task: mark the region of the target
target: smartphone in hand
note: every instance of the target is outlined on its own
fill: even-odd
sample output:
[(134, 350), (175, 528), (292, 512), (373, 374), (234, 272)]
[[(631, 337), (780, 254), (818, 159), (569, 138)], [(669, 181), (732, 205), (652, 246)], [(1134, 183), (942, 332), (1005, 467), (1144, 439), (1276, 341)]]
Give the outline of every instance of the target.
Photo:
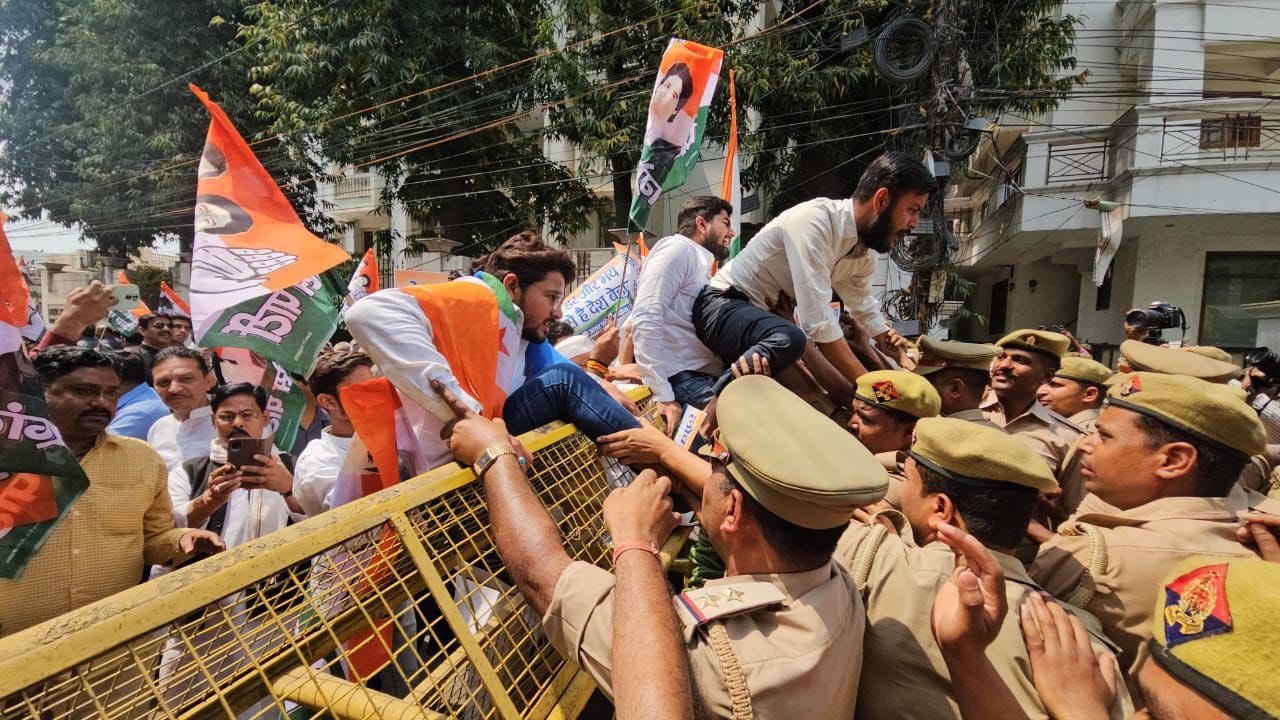
[(270, 455), (269, 441), (264, 439), (241, 437), (234, 437), (227, 440), (228, 451), (227, 462), (237, 468), (242, 468), (246, 466), (260, 466), (259, 461), (255, 459), (254, 455)]
[(137, 285), (130, 284), (112, 285), (111, 294), (118, 301), (112, 309), (122, 311), (131, 311), (140, 307), (141, 305), (139, 289)]

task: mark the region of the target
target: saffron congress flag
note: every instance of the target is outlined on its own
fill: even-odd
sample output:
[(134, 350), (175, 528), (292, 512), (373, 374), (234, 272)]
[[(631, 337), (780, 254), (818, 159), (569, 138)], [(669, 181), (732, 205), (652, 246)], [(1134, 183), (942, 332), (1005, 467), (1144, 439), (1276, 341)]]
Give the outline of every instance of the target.
[(190, 87), (210, 113), (211, 121), (198, 171), (191, 290), (192, 321), (198, 342), (205, 347), (245, 347), (275, 361), (289, 371), (309, 375), (323, 345), (338, 325), (337, 305), (344, 293), (325, 273), (349, 258), (344, 250), (317, 237), (306, 228), (281, 191), (219, 106), (195, 85)]
[(374, 250), (369, 247), (362, 258), (348, 284), (346, 297), (344, 301), (343, 312), (352, 304), (371, 293), (377, 292), (380, 288), (380, 279), (378, 273), (378, 266)]
[(697, 162), (710, 104), (716, 88), (723, 55), (723, 51), (673, 37), (662, 57), (651, 100), (641, 156), (636, 172), (635, 193), (630, 211), (630, 219), (634, 229), (643, 230), (653, 207), (662, 192), (671, 190), (682, 185)]

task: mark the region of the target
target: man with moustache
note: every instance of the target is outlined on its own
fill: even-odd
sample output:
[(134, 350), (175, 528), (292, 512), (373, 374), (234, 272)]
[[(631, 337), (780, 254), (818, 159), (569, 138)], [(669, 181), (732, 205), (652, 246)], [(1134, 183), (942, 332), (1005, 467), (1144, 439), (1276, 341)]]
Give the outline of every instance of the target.
[(142, 344), (128, 348), (128, 351), (136, 353), (143, 359), (146, 374), (149, 379), (157, 353), (173, 344), (170, 317), (153, 314), (148, 314), (141, 317), (138, 322), (139, 332), (142, 338)]
[(703, 408), (713, 397), (712, 389), (724, 366), (716, 355), (699, 341), (693, 326), (693, 303), (709, 280), (714, 262), (727, 260), (729, 242), (735, 235), (730, 222), (731, 204), (715, 196), (699, 196), (686, 203), (677, 217), (677, 233), (659, 240), (647, 256), (639, 279), (634, 309), (631, 316), (636, 358), (646, 384), (652, 391), (670, 434), (678, 426), (685, 405)]
[(156, 421), (147, 434), (147, 441), (163, 459), (170, 472), (179, 469), (183, 462), (206, 454), (214, 435), (207, 393), (214, 385), (214, 378), (204, 357), (198, 350), (182, 347), (172, 347), (159, 352), (151, 374), (155, 390), (172, 414)]
[[(916, 226), (923, 209), (938, 182), (922, 163), (902, 153), (890, 152), (876, 158), (863, 174), (851, 199), (814, 199), (789, 208), (761, 229), (744, 251), (722, 268), (694, 302), (693, 317), (697, 336), (727, 365), (713, 389), (717, 396), (735, 375), (732, 369), (736, 364), (739, 374), (765, 371), (775, 376), (798, 360), (811, 340), (831, 367), (811, 367), (837, 404), (848, 404), (854, 382), (867, 370), (851, 351), (830, 304), (833, 290), (849, 308), (854, 318), (884, 347), (903, 343), (888, 327), (869, 286), (877, 260), (869, 251), (884, 253)], [(772, 313), (772, 309), (794, 305), (796, 323)]]
[(1053, 378), (1069, 345), (1068, 339), (1060, 333), (1040, 330), (1017, 330), (1000, 339), (996, 344), (1002, 350), (991, 366), (991, 383), (993, 398), (981, 406), (987, 419), (1028, 443), (1048, 464), (1056, 477), (1063, 469), (1065, 458), (1084, 433), (1065, 418), (1041, 404), (1036, 398), (1039, 387)]
[(166, 487), (166, 471), (163, 461), (142, 441), (106, 433), (121, 394), (121, 380), (110, 358), (94, 350), (59, 345), (41, 352), (33, 362), (40, 377), (51, 420), (89, 478), (89, 485), (31, 558), (18, 579), (0, 579), (0, 636), (8, 635), (136, 585), (146, 564), (172, 566), (195, 552), (214, 552), (224, 549), (219, 537), (207, 531), (175, 528)]

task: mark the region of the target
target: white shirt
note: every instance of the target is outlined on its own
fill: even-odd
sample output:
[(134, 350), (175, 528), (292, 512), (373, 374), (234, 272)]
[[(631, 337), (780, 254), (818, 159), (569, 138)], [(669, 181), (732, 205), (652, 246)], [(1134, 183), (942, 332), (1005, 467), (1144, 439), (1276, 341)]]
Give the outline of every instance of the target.
[(844, 337), (830, 306), (832, 291), (836, 292), (855, 319), (865, 325), (872, 335), (879, 335), (888, 325), (871, 290), (871, 280), (876, 267), (876, 255), (858, 240), (852, 200), (817, 198), (796, 205), (780, 214), (761, 229), (742, 252), (719, 271), (709, 284), (715, 289), (735, 288), (746, 294), (756, 306), (768, 309), (775, 304), (780, 292), (795, 300), (797, 322), (809, 339), (819, 343), (833, 342)]
[(709, 281), (714, 258), (712, 253), (684, 235), (677, 234), (659, 240), (646, 258), (639, 278), (636, 301), (629, 319), (632, 324), (635, 354), (646, 385), (652, 390), (657, 401), (667, 402), (675, 400), (669, 378), (680, 372), (693, 370), (715, 375), (722, 371), (723, 366), (717, 356), (698, 339), (692, 321), (694, 299)]
[(212, 420), (212, 409), (207, 405), (193, 410), (187, 420), (181, 422), (175, 415), (171, 414), (156, 421), (148, 431), (147, 441), (166, 463), (168, 469), (171, 473), (176, 469), (180, 471), (182, 463), (208, 454), (210, 446), (216, 435)]
[(320, 437), (307, 444), (295, 463), (293, 495), (309, 517), (330, 509), (326, 499), (336, 481), (352, 442), (352, 437), (338, 437), (332, 434), (331, 428), (325, 428)]

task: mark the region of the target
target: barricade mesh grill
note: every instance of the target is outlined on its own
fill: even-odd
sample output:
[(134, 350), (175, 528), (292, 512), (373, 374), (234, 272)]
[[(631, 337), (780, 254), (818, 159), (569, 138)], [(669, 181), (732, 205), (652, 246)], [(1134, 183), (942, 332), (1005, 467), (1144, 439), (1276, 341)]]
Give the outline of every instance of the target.
[[(550, 713), (578, 668), (560, 658), (541, 630), (540, 619), (524, 602), (496, 552), (482, 488), (471, 472), (450, 465), (45, 623), (0, 641), (0, 719), (239, 717), (243, 719), (280, 718), (535, 717)], [(535, 455), (529, 480), (560, 529), (571, 558), (604, 565), (610, 542), (600, 510), (610, 488), (630, 482), (630, 469), (598, 456), (594, 442), (567, 426), (548, 426), (521, 437)]]

